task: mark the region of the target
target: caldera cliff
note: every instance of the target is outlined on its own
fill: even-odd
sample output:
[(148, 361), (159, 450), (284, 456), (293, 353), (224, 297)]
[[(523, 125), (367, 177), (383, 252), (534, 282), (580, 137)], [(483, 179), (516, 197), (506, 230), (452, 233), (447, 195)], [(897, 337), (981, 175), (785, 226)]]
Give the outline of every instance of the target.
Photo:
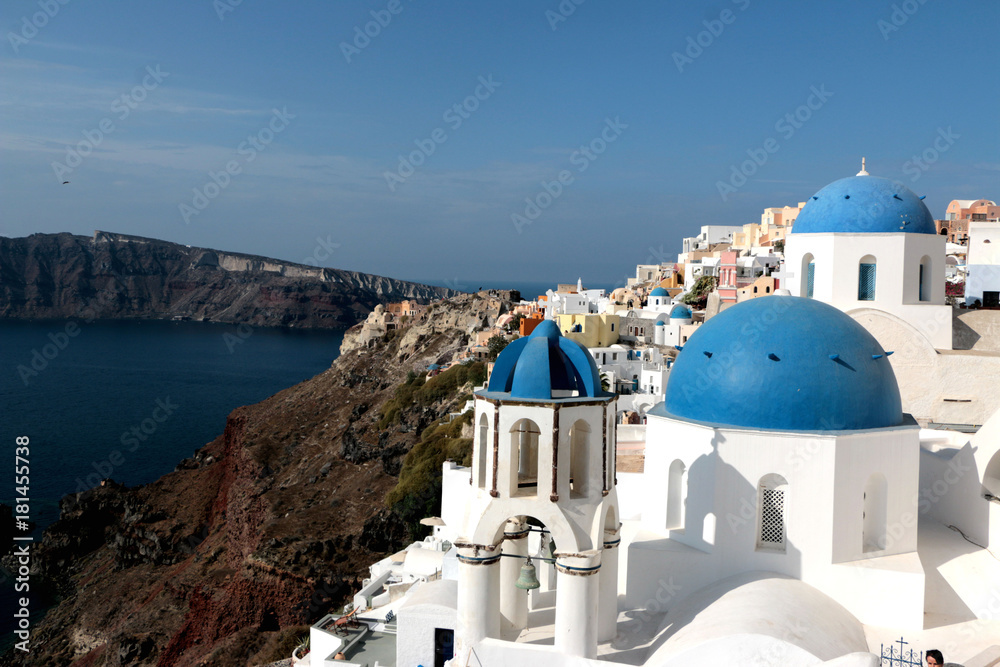
[(91, 237), (68, 234), (35, 234), (21, 238), (0, 237), (0, 317), (27, 319), (189, 319), (264, 326), (293, 326), (319, 328), (347, 328), (364, 319), (378, 303), (404, 299), (426, 301), (458, 294), (453, 290), (350, 271), (317, 267), (256, 256), (194, 247), (147, 238), (98, 231)]

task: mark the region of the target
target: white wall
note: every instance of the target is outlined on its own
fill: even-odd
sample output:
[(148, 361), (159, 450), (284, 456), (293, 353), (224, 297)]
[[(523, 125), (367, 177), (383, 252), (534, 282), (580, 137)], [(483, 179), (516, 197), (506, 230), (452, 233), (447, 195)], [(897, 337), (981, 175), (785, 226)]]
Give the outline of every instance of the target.
[[(837, 600), (863, 621), (880, 625), (921, 627), (923, 604), (923, 576), (916, 553), (916, 524), (904, 521), (906, 511), (915, 511), (918, 476), (918, 441), (916, 425), (866, 431), (813, 434), (716, 428), (651, 415), (648, 420), (645, 464), (646, 498), (642, 519), (643, 528), (670, 540), (649, 539), (629, 545), (628, 604), (642, 606), (665, 572), (685, 583), (685, 595), (724, 576), (752, 570), (774, 571), (804, 580)], [(758, 480), (770, 473), (780, 474), (787, 482), (785, 514), (787, 538), (784, 554), (757, 548)], [(882, 552), (864, 553), (861, 543), (861, 494), (872, 470), (884, 474), (888, 483), (888, 525), (899, 533)], [(668, 528), (670, 465), (678, 459), (684, 463), (684, 526)], [(894, 602), (887, 606), (875, 599), (891, 589)]]
[[(791, 234), (786, 241), (786, 271), (795, 275), (786, 283), (793, 296), (804, 296), (806, 292), (806, 256), (811, 255), (815, 260), (813, 297), (837, 307), (846, 312), (862, 308), (873, 308), (894, 314), (924, 333), (935, 348), (949, 350), (952, 346), (950, 307), (945, 305), (945, 237), (927, 234)], [(860, 259), (870, 255), (877, 261), (875, 300), (858, 300), (858, 275)], [(919, 300), (920, 264), (923, 257), (931, 259), (925, 301)], [(935, 321), (934, 327), (927, 326), (928, 321)]]
[(976, 297), (982, 301), (984, 291), (1000, 291), (1000, 224), (984, 222), (969, 224), (969, 243), (967, 259), (967, 275), (965, 291), (966, 301)]

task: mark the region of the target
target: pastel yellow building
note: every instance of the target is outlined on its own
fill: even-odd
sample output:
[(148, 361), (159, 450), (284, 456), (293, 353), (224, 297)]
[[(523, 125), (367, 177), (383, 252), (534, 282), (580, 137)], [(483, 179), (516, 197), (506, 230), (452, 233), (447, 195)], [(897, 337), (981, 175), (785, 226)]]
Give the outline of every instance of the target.
[(743, 226), (743, 231), (735, 234), (732, 245), (734, 249), (749, 250), (756, 247), (771, 246), (778, 240), (784, 240), (786, 236), (791, 230), (796, 219), (806, 203), (801, 201), (797, 206), (774, 207), (765, 209), (761, 216), (761, 222), (748, 224)]
[(604, 347), (612, 345), (618, 341), (620, 330), (620, 316), (615, 314), (558, 314), (557, 323), (564, 336), (587, 347)]

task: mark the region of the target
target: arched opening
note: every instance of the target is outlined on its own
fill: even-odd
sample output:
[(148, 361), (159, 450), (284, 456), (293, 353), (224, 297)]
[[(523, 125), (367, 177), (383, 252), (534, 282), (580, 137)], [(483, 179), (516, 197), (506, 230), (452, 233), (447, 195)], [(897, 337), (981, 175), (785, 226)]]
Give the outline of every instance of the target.
[(586, 422), (578, 419), (569, 430), (570, 446), (570, 498), (585, 498), (589, 491), (589, 485), (590, 429)]
[(815, 262), (814, 257), (811, 253), (807, 253), (802, 257), (800, 295), (809, 298), (813, 298), (814, 294), (815, 272)]
[(786, 549), (786, 526), (788, 485), (786, 480), (780, 475), (772, 473), (762, 477), (758, 484), (758, 494), (757, 549), (784, 553)]
[(477, 486), (481, 489), (487, 489), (487, 477), (489, 454), (489, 421), (487, 416), (484, 412), (481, 416), (479, 423), (479, 434), (476, 452), (477, 461), (476, 474)]
[[(511, 438), (511, 454), (510, 469), (511, 487), (510, 496), (533, 496), (537, 494), (538, 476), (538, 442), (540, 433), (539, 426), (529, 419), (522, 419), (515, 423), (510, 432)], [(512, 473), (516, 470), (516, 475)]]
[[(538, 628), (546, 617), (551, 624), (557, 600), (557, 574), (554, 562), (556, 547), (554, 533), (559, 533), (561, 529), (548, 526), (538, 518), (528, 515), (510, 516), (498, 528), (493, 541), (502, 543), (497, 572), (497, 589), (480, 599), (481, 604), (498, 606), (500, 624), (499, 633), (495, 638), (518, 642), (529, 640), (522, 635), (525, 628)], [(539, 585), (531, 590), (519, 584), (531, 583), (530, 569), (525, 571), (529, 557), (534, 570), (534, 580)]]
[(923, 302), (931, 300), (932, 294), (932, 289), (931, 278), (932, 274), (931, 269), (931, 261), (930, 257), (925, 255), (920, 261), (919, 270), (919, 300)]
[(858, 280), (858, 301), (874, 301), (876, 292), (876, 260), (874, 256), (870, 255), (866, 255), (859, 261)]
[(880, 473), (874, 473), (868, 479), (865, 486), (863, 502), (863, 552), (869, 552), (880, 551), (886, 549), (887, 505), (887, 483), (885, 477)]
[(670, 464), (668, 476), (666, 529), (674, 530), (682, 530), (684, 526), (684, 504), (685, 498), (684, 487), (686, 467), (680, 459), (676, 459)]

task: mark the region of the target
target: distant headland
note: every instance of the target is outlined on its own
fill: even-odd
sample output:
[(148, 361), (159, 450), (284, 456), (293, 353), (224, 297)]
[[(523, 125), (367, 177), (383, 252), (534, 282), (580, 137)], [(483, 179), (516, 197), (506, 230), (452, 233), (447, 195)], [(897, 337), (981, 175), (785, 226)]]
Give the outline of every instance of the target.
[(0, 238), (0, 319), (166, 319), (240, 323), (261, 326), (345, 329), (364, 319), (377, 304), (396, 299), (431, 300), (458, 294), (455, 290), (340, 269), (324, 268), (252, 255), (188, 246), (160, 240), (95, 230), (93, 238), (67, 233), (35, 234), (20, 238)]

